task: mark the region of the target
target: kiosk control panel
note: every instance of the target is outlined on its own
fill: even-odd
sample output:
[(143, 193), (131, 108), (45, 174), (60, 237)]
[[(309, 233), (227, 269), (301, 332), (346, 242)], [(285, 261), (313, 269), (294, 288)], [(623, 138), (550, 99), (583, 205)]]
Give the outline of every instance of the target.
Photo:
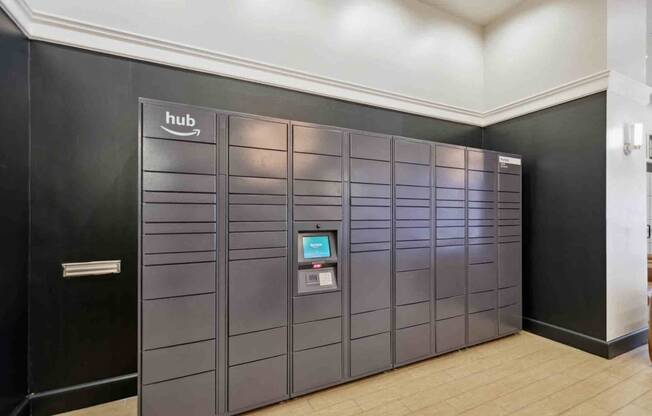
[(338, 288), (337, 275), (337, 258), (336, 231), (324, 231), (322, 232), (299, 232), (298, 237), (298, 272), (297, 276), (298, 280), (298, 293), (302, 294), (333, 290)]

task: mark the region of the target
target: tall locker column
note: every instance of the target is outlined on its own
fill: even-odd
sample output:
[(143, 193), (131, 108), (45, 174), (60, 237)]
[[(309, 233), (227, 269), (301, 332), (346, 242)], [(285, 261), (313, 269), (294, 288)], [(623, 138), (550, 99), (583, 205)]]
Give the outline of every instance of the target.
[(448, 145), (435, 145), (435, 224), (436, 228), (435, 269), (436, 320), (435, 347), (437, 354), (463, 347), (466, 342), (466, 239), (466, 170), (466, 153), (464, 147)]
[[(343, 207), (343, 131), (331, 128), (293, 123), (292, 127), (293, 203), (293, 279), (294, 285), (292, 295), (292, 394), (296, 395), (337, 383), (344, 375), (342, 298), (347, 276), (345, 256), (341, 253), (344, 246)], [(315, 272), (298, 275), (298, 252), (304, 249), (302, 238), (312, 236), (332, 236), (333, 247), (329, 247), (328, 257), (335, 258), (334, 275), (329, 282), (321, 282), (319, 270), (322, 266), (330, 268), (328, 264), (320, 263), (319, 258), (312, 259)], [(316, 279), (310, 282), (301, 281), (312, 276)]]
[(350, 376), (356, 377), (385, 370), (392, 367), (391, 330), (391, 275), (392, 271), (391, 232), (392, 173), (391, 164), (391, 138), (387, 137), (358, 134), (350, 134), (350, 314)]
[(521, 183), (521, 157), (499, 154), (498, 159), (498, 271), (499, 293), (499, 334), (504, 335), (516, 332), (522, 328), (522, 310), (521, 295), (522, 273), (522, 262)]
[(170, 416), (182, 414), (203, 415), (214, 415), (216, 411), (215, 397), (216, 319), (216, 178), (217, 172), (216, 119), (214, 113), (190, 107), (174, 106), (161, 106), (145, 103), (142, 112), (142, 165), (140, 283), (140, 414), (147, 416)]
[(473, 344), (496, 337), (498, 333), (496, 245), (496, 153), (472, 149), (467, 149), (467, 221), (468, 267), (467, 271), (468, 283), (468, 343)]
[(229, 412), (237, 412), (288, 398), (287, 358), (288, 291), (288, 224), (287, 219), (288, 201), (288, 123), (274, 120), (241, 116), (230, 116), (228, 120), (229, 154), (228, 184), (229, 204), (228, 261), (228, 406)]
[(430, 166), (431, 144), (400, 138), (394, 138), (394, 170), (395, 260), (395, 364), (401, 364), (413, 361), (430, 355), (431, 349), (431, 233), (431, 177)]

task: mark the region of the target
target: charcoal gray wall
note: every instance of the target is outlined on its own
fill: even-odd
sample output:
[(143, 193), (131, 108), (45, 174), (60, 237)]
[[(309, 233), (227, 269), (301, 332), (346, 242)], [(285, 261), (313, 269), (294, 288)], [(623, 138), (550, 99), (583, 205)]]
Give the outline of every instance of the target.
[[(31, 78), (32, 146), (31, 167), (32, 209), (30, 305), (30, 390), (37, 393), (134, 373), (137, 361), (137, 192), (138, 98), (143, 97), (344, 127), (473, 146), (481, 145), (480, 128), (351, 103), (247, 82), (175, 69), (39, 42), (31, 42)], [(48, 414), (134, 394), (134, 378), (124, 379), (33, 401), (34, 414)], [(115, 277), (62, 280), (61, 262), (86, 260), (122, 259), (123, 272)]]
[[(524, 284), (523, 305), (524, 325), (532, 330), (592, 351), (598, 346), (589, 337), (605, 341), (606, 328), (606, 93), (599, 93), (584, 98), (487, 127), (484, 132), (484, 148), (515, 153), (523, 155), (523, 209), (524, 261), (523, 280)], [(585, 336), (575, 336), (568, 331), (573, 331)]]
[(0, 10), (0, 191), (1, 198), (0, 211), (1, 248), (0, 253), (0, 293), (2, 297), (0, 304), (0, 414), (6, 414), (25, 398), (27, 391), (27, 294), (28, 178), (28, 41), (2, 10)]

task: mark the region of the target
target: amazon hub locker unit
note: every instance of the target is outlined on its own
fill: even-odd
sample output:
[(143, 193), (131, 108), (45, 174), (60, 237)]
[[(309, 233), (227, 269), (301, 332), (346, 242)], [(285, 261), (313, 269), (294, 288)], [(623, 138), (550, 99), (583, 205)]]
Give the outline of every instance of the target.
[(518, 156), (406, 138), (142, 99), (140, 104), (139, 355), (139, 413), (144, 416), (231, 415), (520, 331), (521, 327), (521, 162)]

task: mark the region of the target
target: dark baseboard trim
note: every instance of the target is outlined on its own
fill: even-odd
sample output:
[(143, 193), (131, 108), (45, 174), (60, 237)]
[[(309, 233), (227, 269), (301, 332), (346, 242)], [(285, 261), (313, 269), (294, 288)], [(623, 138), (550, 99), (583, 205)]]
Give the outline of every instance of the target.
[[(137, 373), (125, 375), (37, 393), (32, 393), (22, 400), (8, 416), (44, 416), (78, 409), (137, 395)], [(523, 317), (523, 328), (530, 332), (602, 357), (610, 359), (643, 345), (647, 342), (648, 328), (644, 328), (608, 342), (557, 326), (529, 318)]]
[(68, 387), (30, 394), (28, 398), (32, 416), (43, 416), (70, 411), (121, 399), (137, 395), (137, 373), (104, 379)]
[(30, 398), (26, 397), (9, 413), (9, 416), (29, 416), (29, 399)]
[(644, 345), (648, 342), (648, 328), (643, 328), (625, 335), (608, 342), (608, 358), (610, 359)]
[(644, 328), (625, 335), (609, 342), (574, 331), (530, 318), (523, 317), (523, 328), (530, 332), (599, 356), (605, 358), (610, 359), (645, 344), (647, 340), (648, 329)]

